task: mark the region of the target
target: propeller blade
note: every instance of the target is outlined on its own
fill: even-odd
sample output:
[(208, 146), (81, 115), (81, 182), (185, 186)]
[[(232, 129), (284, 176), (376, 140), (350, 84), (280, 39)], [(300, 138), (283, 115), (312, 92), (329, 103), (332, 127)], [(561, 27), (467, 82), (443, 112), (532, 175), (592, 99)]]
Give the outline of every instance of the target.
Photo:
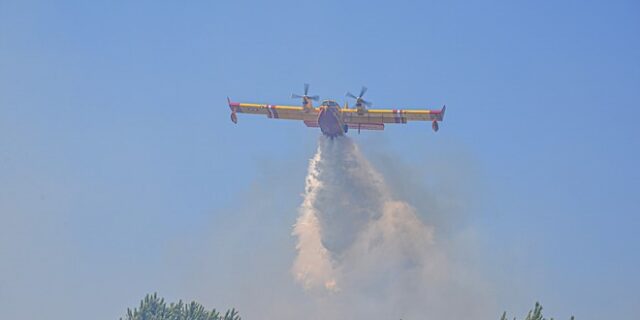
[(366, 92), (368, 89), (367, 87), (363, 86), (360, 93), (359, 97), (361, 98)]
[(361, 100), (363, 104), (364, 104), (368, 107), (371, 107), (372, 103), (368, 101), (362, 100)]
[(296, 94), (292, 94), (291, 97), (292, 98), (296, 99), (299, 98), (303, 98), (303, 96)]
[(348, 97), (350, 97), (357, 100), (359, 98), (355, 96), (349, 92), (347, 92), (346, 95)]
[(319, 96), (317, 95), (309, 97), (307, 97), (311, 100), (317, 101), (319, 100)]
[(306, 96), (308, 95), (309, 85), (310, 84), (306, 83), (304, 85), (304, 95)]

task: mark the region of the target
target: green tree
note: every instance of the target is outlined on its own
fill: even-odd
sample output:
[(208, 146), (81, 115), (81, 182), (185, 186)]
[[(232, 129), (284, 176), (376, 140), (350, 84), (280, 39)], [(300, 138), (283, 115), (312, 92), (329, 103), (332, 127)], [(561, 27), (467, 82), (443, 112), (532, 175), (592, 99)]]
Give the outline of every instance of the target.
[(176, 303), (167, 304), (163, 298), (159, 298), (156, 293), (152, 294), (147, 294), (140, 304), (138, 308), (128, 309), (125, 317), (119, 320), (241, 320), (237, 310), (233, 309), (227, 310), (223, 317), (215, 308), (209, 311), (203, 306), (195, 301), (187, 304), (181, 300)]
[[(540, 303), (536, 301), (534, 308), (528, 312), (527, 316), (524, 320), (554, 320), (553, 318), (549, 318), (549, 319), (543, 317), (542, 311), (543, 309)], [(500, 319), (501, 320), (507, 320), (507, 315), (504, 311)], [(571, 316), (570, 320), (574, 320), (574, 316)], [(516, 320), (516, 318), (513, 318), (513, 320)]]

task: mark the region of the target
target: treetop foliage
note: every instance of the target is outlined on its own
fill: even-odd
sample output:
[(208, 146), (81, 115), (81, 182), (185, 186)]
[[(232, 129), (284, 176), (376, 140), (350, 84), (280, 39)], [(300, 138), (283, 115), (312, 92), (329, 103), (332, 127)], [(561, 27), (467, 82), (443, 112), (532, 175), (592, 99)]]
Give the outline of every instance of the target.
[[(176, 303), (167, 304), (163, 298), (159, 298), (156, 293), (152, 294), (147, 294), (140, 304), (138, 308), (128, 309), (125, 317), (119, 320), (242, 320), (238, 312), (235, 308), (227, 310), (223, 315), (215, 309), (208, 310), (200, 304), (194, 301), (185, 304), (181, 299)], [(536, 302), (534, 308), (528, 312), (525, 320), (555, 320), (552, 318), (544, 318), (542, 312), (543, 308), (539, 302)], [(509, 320), (505, 311), (503, 313), (499, 320)], [(574, 320), (573, 315), (569, 320)], [(513, 320), (517, 320), (514, 316)]]
[(171, 303), (167, 305), (164, 298), (159, 298), (155, 292), (154, 294), (147, 294), (140, 304), (138, 308), (128, 309), (125, 317), (119, 320), (241, 320), (237, 310), (233, 309), (227, 310), (223, 316), (216, 309), (206, 310), (204, 306), (194, 301), (189, 303), (185, 303), (181, 300), (177, 303)]
[[(554, 320), (554, 318), (550, 318), (548, 319), (543, 317), (542, 311), (543, 309), (540, 303), (536, 301), (534, 308), (534, 309), (530, 310), (525, 319), (526, 320)], [(506, 312), (503, 312), (502, 316), (501, 316), (500, 320), (508, 320)], [(569, 319), (574, 320), (574, 316), (573, 316)], [(516, 320), (515, 316), (512, 320)]]

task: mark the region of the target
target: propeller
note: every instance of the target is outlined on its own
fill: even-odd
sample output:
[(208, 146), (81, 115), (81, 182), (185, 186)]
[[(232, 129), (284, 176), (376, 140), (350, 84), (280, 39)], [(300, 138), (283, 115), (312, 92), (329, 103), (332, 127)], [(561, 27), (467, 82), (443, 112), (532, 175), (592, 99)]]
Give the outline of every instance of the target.
[(318, 101), (319, 100), (319, 96), (318, 95), (310, 96), (308, 94), (309, 88), (309, 84), (305, 83), (304, 86), (304, 95), (293, 94), (292, 93), (291, 98), (298, 99), (303, 99), (303, 104), (306, 103), (307, 99), (310, 100)]
[(346, 96), (352, 98), (356, 100), (356, 105), (360, 105), (363, 104), (369, 107), (373, 104), (372, 103), (363, 99), (363, 95), (367, 92), (368, 88), (363, 86), (358, 97), (349, 92), (346, 93)]

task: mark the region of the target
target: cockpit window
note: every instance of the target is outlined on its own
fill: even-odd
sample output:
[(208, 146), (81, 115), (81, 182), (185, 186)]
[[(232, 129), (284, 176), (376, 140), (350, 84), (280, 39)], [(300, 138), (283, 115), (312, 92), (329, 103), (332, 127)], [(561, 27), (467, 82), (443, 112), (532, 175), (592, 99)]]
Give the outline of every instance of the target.
[(333, 106), (337, 107), (339, 105), (336, 102), (328, 100), (324, 100), (326, 101), (323, 101), (322, 105), (325, 106)]

